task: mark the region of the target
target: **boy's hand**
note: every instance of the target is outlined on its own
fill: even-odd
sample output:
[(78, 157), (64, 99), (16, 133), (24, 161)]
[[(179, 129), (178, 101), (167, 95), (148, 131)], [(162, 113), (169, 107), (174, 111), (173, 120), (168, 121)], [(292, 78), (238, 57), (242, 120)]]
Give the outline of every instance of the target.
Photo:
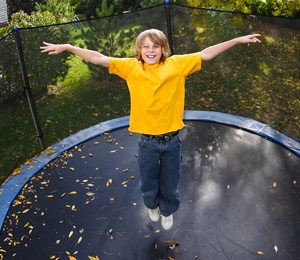
[(64, 44), (63, 45), (57, 44), (53, 44), (45, 42), (42, 43), (46, 46), (44, 46), (40, 47), (42, 53), (47, 52), (48, 52), (49, 55), (55, 55), (60, 53), (66, 50), (66, 48)]
[(238, 39), (240, 43), (261, 43), (261, 41), (256, 37), (262, 36), (259, 34), (251, 34), (253, 35), (249, 35), (237, 38)]

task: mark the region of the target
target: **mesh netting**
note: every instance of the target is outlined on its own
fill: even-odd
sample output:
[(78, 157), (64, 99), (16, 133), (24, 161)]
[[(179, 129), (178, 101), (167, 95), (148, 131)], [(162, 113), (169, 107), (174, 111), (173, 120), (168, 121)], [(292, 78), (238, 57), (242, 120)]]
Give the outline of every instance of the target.
[[(50, 145), (67, 136), (80, 130), (105, 120), (129, 114), (129, 94), (125, 82), (107, 72), (107, 69), (86, 63), (79, 58), (67, 53), (55, 56), (39, 53), (43, 41), (55, 43), (71, 43), (75, 45), (99, 51), (108, 56), (127, 57), (132, 56), (135, 38), (143, 29), (156, 28), (168, 34), (174, 55), (200, 51), (206, 47), (236, 37), (252, 33), (261, 33), (262, 44), (239, 45), (216, 58), (204, 64), (201, 71), (190, 76), (186, 83), (186, 109), (217, 111), (258, 119), (296, 138), (300, 138), (300, 82), (299, 78), (300, 42), (299, 20), (245, 15), (245, 14), (193, 8), (174, 4), (170, 6), (171, 31), (168, 30), (166, 6), (163, 4), (139, 11), (85, 21), (77, 20), (71, 23), (19, 30), (30, 87), (33, 93), (40, 124), (43, 131), (46, 144)], [(0, 169), (1, 174), (8, 174), (18, 165), (40, 152), (35, 130), (28, 105), (23, 95), (24, 87), (17, 51), (14, 32), (0, 40), (0, 91), (1, 110), (0, 114), (1, 132), (9, 133), (1, 141), (2, 147)]]

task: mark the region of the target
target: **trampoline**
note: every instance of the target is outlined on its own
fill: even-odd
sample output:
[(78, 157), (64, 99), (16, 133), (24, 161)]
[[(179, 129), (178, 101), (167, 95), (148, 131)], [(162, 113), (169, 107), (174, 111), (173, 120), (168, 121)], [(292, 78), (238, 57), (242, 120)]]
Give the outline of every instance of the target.
[(153, 260), (168, 259), (300, 259), (300, 192), (299, 188), (300, 144), (295, 140), (258, 121), (245, 118), (216, 112), (186, 111), (184, 119), (186, 126), (181, 132), (183, 157), (179, 187), (181, 198), (181, 206), (174, 216), (174, 225), (171, 230), (166, 231), (162, 229), (160, 222), (155, 223), (151, 222), (142, 201), (137, 164), (137, 134), (128, 133), (129, 117), (124, 117), (108, 121), (84, 130), (54, 145), (23, 167), (19, 174), (12, 176), (2, 185), (0, 199), (1, 213), (0, 218), (2, 226), (0, 244), (0, 259), (23, 259), (27, 260), (56, 259), (64, 260), (105, 259)]

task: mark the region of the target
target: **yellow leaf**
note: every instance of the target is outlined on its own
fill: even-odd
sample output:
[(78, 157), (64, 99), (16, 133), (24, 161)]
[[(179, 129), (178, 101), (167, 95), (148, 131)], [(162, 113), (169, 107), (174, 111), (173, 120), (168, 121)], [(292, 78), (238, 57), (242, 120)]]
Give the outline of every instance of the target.
[(74, 171), (76, 169), (72, 167), (68, 168), (72, 171)]
[(78, 241), (77, 242), (78, 245), (82, 240), (82, 237), (79, 237)]
[(273, 182), (273, 187), (276, 187), (277, 185), (277, 183), (275, 182)]
[(73, 256), (68, 256), (69, 258), (69, 260), (75, 260), (77, 259)]
[(22, 210), (22, 214), (28, 213), (27, 212), (31, 209), (27, 209), (23, 211)]
[(278, 252), (278, 248), (275, 244), (274, 249), (276, 253)]
[(98, 256), (93, 257), (95, 256), (88, 256), (89, 260), (100, 260)]
[(53, 195), (48, 195), (45, 197), (49, 198), (53, 198), (55, 196)]
[(71, 195), (77, 194), (77, 192), (76, 191), (72, 191), (68, 193)]
[(71, 238), (73, 234), (73, 230), (72, 232), (71, 230), (68, 236), (70, 238)]
[(265, 254), (261, 251), (258, 251), (257, 254), (259, 255), (263, 255)]

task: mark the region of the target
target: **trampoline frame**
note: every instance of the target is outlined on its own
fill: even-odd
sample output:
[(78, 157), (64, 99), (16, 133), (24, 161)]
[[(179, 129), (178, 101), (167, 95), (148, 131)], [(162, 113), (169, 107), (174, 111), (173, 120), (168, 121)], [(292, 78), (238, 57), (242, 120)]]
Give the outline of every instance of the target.
[[(54, 159), (64, 152), (75, 146), (106, 132), (129, 126), (129, 116), (125, 116), (103, 122), (85, 129), (64, 139), (61, 141), (49, 147), (40, 155), (33, 158), (30, 164), (28, 163), (23, 165), (19, 174), (12, 175), (0, 186), (0, 208), (2, 209), (0, 213), (0, 224), (1, 230), (7, 213), (13, 201), (23, 187), (31, 178), (34, 175)], [(274, 141), (300, 157), (300, 143), (266, 124), (255, 120), (239, 116), (218, 112), (186, 110), (184, 114), (184, 120), (212, 122), (226, 125), (241, 129), (261, 136), (269, 140)]]

